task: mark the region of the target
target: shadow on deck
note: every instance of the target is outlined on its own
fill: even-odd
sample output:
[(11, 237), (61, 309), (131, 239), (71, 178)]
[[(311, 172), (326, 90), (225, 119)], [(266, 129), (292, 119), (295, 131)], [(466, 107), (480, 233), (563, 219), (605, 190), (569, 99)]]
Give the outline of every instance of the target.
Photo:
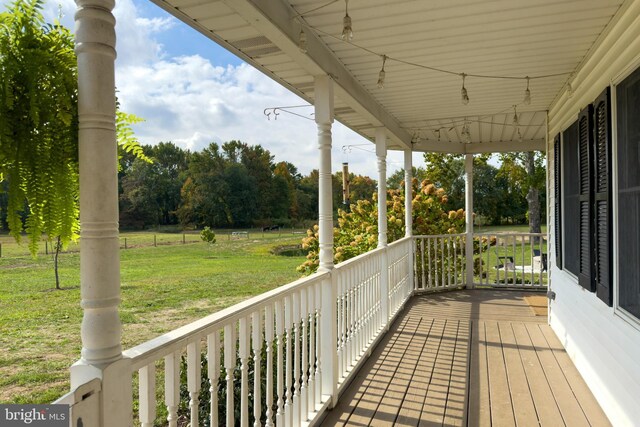
[(321, 425), (377, 426), (458, 425), (481, 426), (609, 426), (609, 422), (549, 326), (545, 316), (537, 316), (522, 298), (532, 293), (504, 290), (474, 290), (415, 296), (407, 305), (363, 367), (340, 397), (338, 405), (328, 413)]

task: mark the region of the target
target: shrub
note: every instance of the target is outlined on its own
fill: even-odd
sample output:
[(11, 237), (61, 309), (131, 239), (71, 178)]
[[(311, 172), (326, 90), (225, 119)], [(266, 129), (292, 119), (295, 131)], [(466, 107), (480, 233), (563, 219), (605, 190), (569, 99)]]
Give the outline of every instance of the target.
[(200, 236), (202, 240), (210, 245), (212, 245), (216, 243), (216, 236), (214, 232), (210, 227), (206, 226), (200, 233)]
[[(377, 193), (373, 193), (373, 202), (366, 200), (360, 200), (350, 206), (350, 211), (338, 210), (338, 227), (334, 228), (334, 260), (336, 264), (376, 248), (378, 242), (377, 209)], [(412, 195), (413, 229), (415, 235), (446, 234), (454, 234), (464, 231), (465, 211), (461, 209), (454, 211), (446, 211), (444, 207), (447, 202), (447, 197), (443, 189), (436, 188), (434, 184), (426, 180), (421, 182), (414, 179)], [(387, 239), (389, 243), (401, 238), (405, 235), (404, 218), (405, 212), (404, 193), (400, 190), (389, 190), (387, 194), (387, 214), (388, 222)], [(307, 231), (307, 236), (302, 241), (302, 248), (309, 251), (306, 261), (298, 267), (298, 271), (305, 274), (311, 274), (317, 270), (319, 263), (318, 225), (315, 225)]]

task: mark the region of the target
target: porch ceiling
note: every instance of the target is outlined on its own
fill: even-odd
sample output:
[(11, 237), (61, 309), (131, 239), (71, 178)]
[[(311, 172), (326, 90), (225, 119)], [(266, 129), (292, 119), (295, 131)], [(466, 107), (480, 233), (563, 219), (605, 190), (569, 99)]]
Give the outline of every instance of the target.
[[(374, 139), (375, 127), (383, 126), (389, 131), (390, 149), (412, 148), (417, 151), (473, 152), (545, 149), (546, 110), (566, 88), (571, 75), (582, 63), (624, 1), (620, 0), (416, 0), (351, 0), (348, 5), (354, 32), (353, 45), (340, 39), (345, 8), (344, 0), (333, 2), (314, 0), (151, 0), (310, 102), (314, 99), (313, 76), (329, 73), (336, 82), (335, 115), (338, 120), (370, 140)], [(382, 62), (381, 55), (388, 55), (384, 89), (376, 87)], [(465, 73), (470, 102), (466, 106), (461, 103), (461, 73)], [(298, 50), (298, 36), (303, 26), (308, 39), (307, 53)], [(530, 76), (531, 105), (524, 105), (525, 76)], [(472, 144), (462, 144), (465, 121), (468, 125)], [(517, 105), (518, 127), (513, 125), (513, 105)], [(513, 77), (520, 79), (479, 78), (474, 75)], [(436, 68), (450, 72), (435, 71), (420, 66)], [(318, 11), (305, 13), (324, 4)]]

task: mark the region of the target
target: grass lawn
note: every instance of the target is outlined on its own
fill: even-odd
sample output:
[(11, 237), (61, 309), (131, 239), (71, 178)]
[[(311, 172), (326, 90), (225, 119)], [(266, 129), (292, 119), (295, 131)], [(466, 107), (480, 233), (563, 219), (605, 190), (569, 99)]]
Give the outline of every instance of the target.
[[(123, 326), (123, 344), (125, 349), (255, 295), (292, 281), (300, 277), (294, 268), (303, 261), (303, 257), (274, 256), (269, 252), (274, 246), (299, 243), (302, 236), (276, 232), (272, 234), (249, 235), (249, 239), (232, 240), (220, 235), (216, 244), (211, 248), (202, 243), (163, 245), (158, 233), (158, 246), (139, 246), (121, 251), (122, 302), (120, 307)], [(63, 291), (54, 291), (53, 261), (50, 255), (33, 259), (29, 256), (12, 256), (4, 250), (0, 263), (0, 403), (49, 403), (68, 391), (68, 367), (79, 358), (81, 345), (79, 333), (81, 320), (79, 277), (79, 254), (73, 252), (60, 255), (60, 274)], [(133, 242), (140, 237), (135, 234), (122, 234)], [(174, 235), (173, 240), (181, 240), (183, 235)]]
[[(488, 226), (490, 225), (482, 226), (474, 226), (474, 232), (479, 233), (494, 233), (492, 232), (507, 233), (511, 232), (518, 233), (529, 233), (529, 226), (526, 224), (522, 225), (508, 225)], [(547, 230), (547, 225), (542, 223), (541, 228), (541, 232), (546, 234)]]

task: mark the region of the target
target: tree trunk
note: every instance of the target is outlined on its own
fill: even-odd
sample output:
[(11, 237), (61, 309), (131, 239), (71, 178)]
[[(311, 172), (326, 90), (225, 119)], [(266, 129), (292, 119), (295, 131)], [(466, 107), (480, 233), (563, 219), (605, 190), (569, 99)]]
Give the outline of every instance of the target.
[(56, 285), (56, 289), (60, 290), (61, 289), (60, 284), (58, 268), (58, 258), (61, 247), (61, 239), (59, 235), (55, 244), (54, 265), (54, 269)]
[[(528, 204), (529, 213), (528, 217), (529, 225), (529, 233), (541, 233), (541, 219), (540, 204), (539, 189), (535, 187), (531, 184), (526, 197)], [(526, 155), (525, 165), (527, 173), (532, 182), (535, 174), (535, 152), (527, 152)]]

